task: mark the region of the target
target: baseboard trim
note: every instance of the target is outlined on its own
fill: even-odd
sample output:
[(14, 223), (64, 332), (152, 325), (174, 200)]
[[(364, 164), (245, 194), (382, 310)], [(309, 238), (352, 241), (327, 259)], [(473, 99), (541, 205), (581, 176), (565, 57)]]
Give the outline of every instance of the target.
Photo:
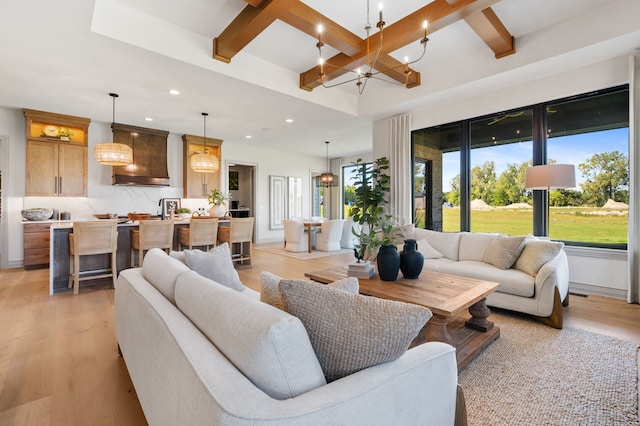
[(569, 292), (579, 295), (598, 295), (600, 296), (626, 300), (627, 296), (627, 291), (625, 290), (616, 289), (592, 285), (587, 284), (570, 282), (569, 285)]

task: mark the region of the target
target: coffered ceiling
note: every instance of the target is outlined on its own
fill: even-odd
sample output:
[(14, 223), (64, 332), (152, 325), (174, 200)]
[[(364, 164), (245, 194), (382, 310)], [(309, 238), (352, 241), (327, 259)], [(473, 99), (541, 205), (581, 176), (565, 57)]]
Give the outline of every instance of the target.
[[(318, 87), (316, 18), (326, 24), (324, 57), (349, 68), (366, 54), (364, 26), (367, 20), (365, 0), (65, 0), (4, 0), (0, 6), (4, 24), (0, 28), (2, 64), (0, 68), (0, 107), (38, 109), (88, 117), (95, 122), (111, 123), (111, 92), (120, 93), (115, 113), (117, 122), (181, 133), (200, 134), (202, 130), (201, 111), (209, 112), (207, 135), (231, 143), (282, 149), (325, 156), (324, 140), (331, 140), (331, 156), (360, 153), (371, 149), (371, 121), (399, 113), (431, 106), (441, 101), (484, 93), (498, 87), (628, 54), (640, 45), (639, 28), (628, 29), (640, 8), (636, 0), (423, 0), (384, 1), (385, 41), (382, 55), (394, 64), (420, 54), (421, 29), (413, 29), (426, 17), (430, 22), (426, 56), (411, 67), (421, 82), (410, 89), (373, 80), (359, 96), (353, 83), (330, 89)], [(213, 59), (213, 39), (234, 51), (229, 63)], [(233, 20), (244, 14), (254, 16), (250, 24), (236, 25)], [(371, 24), (376, 26), (378, 1), (373, 1)], [(230, 30), (242, 43), (224, 41)], [(172, 87), (182, 91), (178, 97), (167, 94)], [(300, 89), (300, 75), (307, 90)]]

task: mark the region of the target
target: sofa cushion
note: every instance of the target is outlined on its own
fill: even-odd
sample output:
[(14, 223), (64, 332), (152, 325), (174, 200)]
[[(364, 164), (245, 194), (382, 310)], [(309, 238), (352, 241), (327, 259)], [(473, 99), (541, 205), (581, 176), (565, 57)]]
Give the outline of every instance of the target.
[(177, 306), (191, 321), (247, 378), (268, 395), (276, 399), (285, 399), (292, 398), (327, 383), (311, 345), (306, 331), (300, 320), (287, 313), (201, 276), (194, 271), (189, 271), (178, 278), (175, 291)]
[(461, 232), (442, 232), (416, 228), (415, 231), (415, 239), (418, 240), (425, 238), (433, 248), (440, 252), (447, 258), (456, 261), (458, 260)]
[(403, 244), (406, 239), (414, 239), (415, 233), (415, 226), (412, 222), (411, 224), (399, 225), (393, 227), (391, 235), (391, 240), (393, 245), (398, 245)]
[(431, 316), (431, 310), (421, 306), (350, 293), (310, 281), (281, 280), (279, 287), (282, 294), (286, 310), (300, 319), (309, 333), (309, 337), (328, 382), (332, 381), (368, 367), (397, 359), (406, 351), (409, 345)]
[(491, 264), (496, 267), (502, 269), (507, 269), (511, 268), (520, 255), (525, 245), (525, 237), (521, 236), (512, 236), (498, 235), (489, 245), (485, 251), (482, 261)]
[(233, 265), (229, 246), (226, 242), (211, 249), (207, 252), (199, 250), (184, 250), (187, 265), (193, 270), (203, 276), (235, 290), (240, 291), (244, 291), (245, 287), (241, 282), (238, 274)]
[(535, 292), (535, 278), (527, 274), (515, 269), (510, 269), (502, 270), (483, 262), (473, 261), (460, 261), (450, 263), (442, 266), (439, 270), (439, 272), (482, 280), (497, 282), (500, 284), (496, 292), (504, 293), (524, 297), (533, 297)]
[[(279, 284), (282, 278), (276, 275), (266, 271), (262, 271), (260, 278), (261, 284), (260, 300), (265, 303), (267, 303), (279, 309), (284, 309), (284, 305), (281, 293), (279, 289)], [(351, 293), (358, 294), (359, 290), (359, 283), (357, 278), (353, 277), (348, 277), (329, 284), (328, 285)], [(307, 280), (299, 280), (303, 282)]]
[(441, 269), (448, 265), (452, 263), (456, 263), (457, 262), (452, 260), (444, 257), (439, 258), (427, 259), (426, 258), (423, 266), (423, 270), (427, 270), (437, 272), (442, 272)]
[(175, 305), (175, 283), (178, 276), (190, 270), (185, 264), (169, 256), (162, 250), (157, 248), (153, 248), (148, 251), (145, 256), (142, 268), (142, 274), (146, 280), (152, 284), (167, 299)]
[(486, 249), (499, 234), (491, 233), (478, 233), (462, 232), (460, 236), (460, 242), (458, 260), (465, 260), (482, 261)]
[(560, 252), (564, 246), (563, 242), (558, 242), (538, 239), (534, 237), (527, 236), (524, 248), (513, 267), (528, 274), (535, 276), (539, 270), (543, 265), (556, 257)]

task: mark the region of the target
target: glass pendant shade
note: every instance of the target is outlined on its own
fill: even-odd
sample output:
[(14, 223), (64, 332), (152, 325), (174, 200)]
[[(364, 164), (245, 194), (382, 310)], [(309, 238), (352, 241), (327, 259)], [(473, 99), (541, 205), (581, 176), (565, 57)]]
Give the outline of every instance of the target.
[(133, 152), (131, 147), (127, 145), (118, 143), (99, 143), (94, 148), (94, 157), (97, 162), (102, 165), (113, 166), (125, 166), (131, 164), (133, 161)]
[(220, 164), (217, 156), (209, 154), (196, 153), (192, 155), (190, 163), (192, 171), (205, 173), (209, 173), (218, 172)]

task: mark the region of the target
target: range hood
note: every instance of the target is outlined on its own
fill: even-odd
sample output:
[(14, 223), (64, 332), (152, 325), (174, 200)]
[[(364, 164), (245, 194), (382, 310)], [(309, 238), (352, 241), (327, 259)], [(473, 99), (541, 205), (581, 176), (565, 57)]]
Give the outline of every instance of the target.
[(170, 186), (167, 164), (167, 137), (170, 132), (115, 123), (112, 123), (113, 141), (119, 143), (125, 144), (131, 147), (133, 151), (133, 164), (126, 166), (113, 166), (112, 185), (151, 186)]

